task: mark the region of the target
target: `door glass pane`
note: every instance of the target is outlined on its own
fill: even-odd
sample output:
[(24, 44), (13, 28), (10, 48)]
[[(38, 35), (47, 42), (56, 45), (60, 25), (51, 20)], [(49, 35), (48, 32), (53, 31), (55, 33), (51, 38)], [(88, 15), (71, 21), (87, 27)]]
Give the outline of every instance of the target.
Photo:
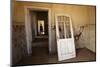
[(65, 38), (64, 35), (64, 22), (58, 22), (58, 26), (59, 34), (59, 38), (61, 39)]
[(66, 38), (71, 38), (71, 34), (70, 25), (69, 17), (66, 17), (65, 27), (66, 29), (65, 28), (66, 32)]

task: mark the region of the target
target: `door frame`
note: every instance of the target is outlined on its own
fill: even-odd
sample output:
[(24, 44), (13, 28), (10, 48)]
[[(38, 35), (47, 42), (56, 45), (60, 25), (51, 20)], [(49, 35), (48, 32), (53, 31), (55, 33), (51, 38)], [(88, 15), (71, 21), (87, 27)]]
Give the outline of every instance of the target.
[[(48, 49), (50, 53), (51, 51), (51, 10), (52, 9), (43, 7), (33, 6), (24, 6), (25, 16), (25, 27), (26, 37), (27, 47), (27, 51), (28, 55), (31, 55), (32, 51), (32, 46), (33, 45), (29, 44), (28, 38), (29, 40), (28, 36), (29, 38), (28, 33), (27, 25), (28, 27), (27, 23), (29, 23), (31, 24), (30, 20), (27, 15), (27, 13), (31, 10), (39, 10), (48, 11), (48, 35), (49, 39), (48, 37), (49, 45), (48, 43), (49, 49)], [(27, 22), (27, 21), (28, 21), (29, 22)], [(31, 43), (32, 43), (32, 42), (31, 41)], [(30, 50), (30, 48), (31, 48), (31, 49)]]

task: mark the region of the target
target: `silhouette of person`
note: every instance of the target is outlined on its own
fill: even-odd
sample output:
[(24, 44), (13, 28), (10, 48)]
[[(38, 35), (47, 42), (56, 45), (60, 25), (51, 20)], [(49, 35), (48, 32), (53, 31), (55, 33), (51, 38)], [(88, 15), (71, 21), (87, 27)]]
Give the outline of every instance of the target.
[(43, 32), (43, 28), (41, 23), (40, 26), (40, 32)]

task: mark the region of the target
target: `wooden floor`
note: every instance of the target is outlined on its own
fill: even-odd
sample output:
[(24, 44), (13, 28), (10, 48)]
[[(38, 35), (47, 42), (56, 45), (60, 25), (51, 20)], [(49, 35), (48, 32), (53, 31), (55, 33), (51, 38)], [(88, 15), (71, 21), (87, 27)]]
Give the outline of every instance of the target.
[(33, 47), (33, 52), (32, 56), (27, 56), (29, 57), (24, 58), (18, 63), (15, 65), (36, 65), (45, 64), (49, 64), (62, 63), (76, 62), (90, 61), (95, 61), (96, 59), (96, 54), (85, 48), (77, 49), (76, 51), (76, 55), (78, 55), (74, 58), (66, 60), (60, 62), (59, 60), (58, 62), (57, 55), (58, 54), (54, 54), (50, 55), (47, 50), (46, 48), (35, 47), (34, 49)]

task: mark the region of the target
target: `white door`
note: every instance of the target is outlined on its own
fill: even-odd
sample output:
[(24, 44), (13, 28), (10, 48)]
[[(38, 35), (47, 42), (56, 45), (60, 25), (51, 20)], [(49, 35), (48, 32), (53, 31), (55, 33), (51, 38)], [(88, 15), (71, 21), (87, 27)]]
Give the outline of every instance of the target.
[(59, 62), (60, 61), (72, 58), (76, 57), (75, 46), (73, 32), (72, 26), (71, 17), (63, 14), (58, 14), (60, 15), (56, 15), (55, 19), (56, 17), (56, 33), (57, 43), (58, 57)]
[(31, 55), (32, 51), (32, 44), (31, 46), (32, 42), (32, 37), (31, 24), (31, 18), (29, 10), (26, 8), (25, 11), (25, 26), (26, 34), (27, 46), (28, 55)]

